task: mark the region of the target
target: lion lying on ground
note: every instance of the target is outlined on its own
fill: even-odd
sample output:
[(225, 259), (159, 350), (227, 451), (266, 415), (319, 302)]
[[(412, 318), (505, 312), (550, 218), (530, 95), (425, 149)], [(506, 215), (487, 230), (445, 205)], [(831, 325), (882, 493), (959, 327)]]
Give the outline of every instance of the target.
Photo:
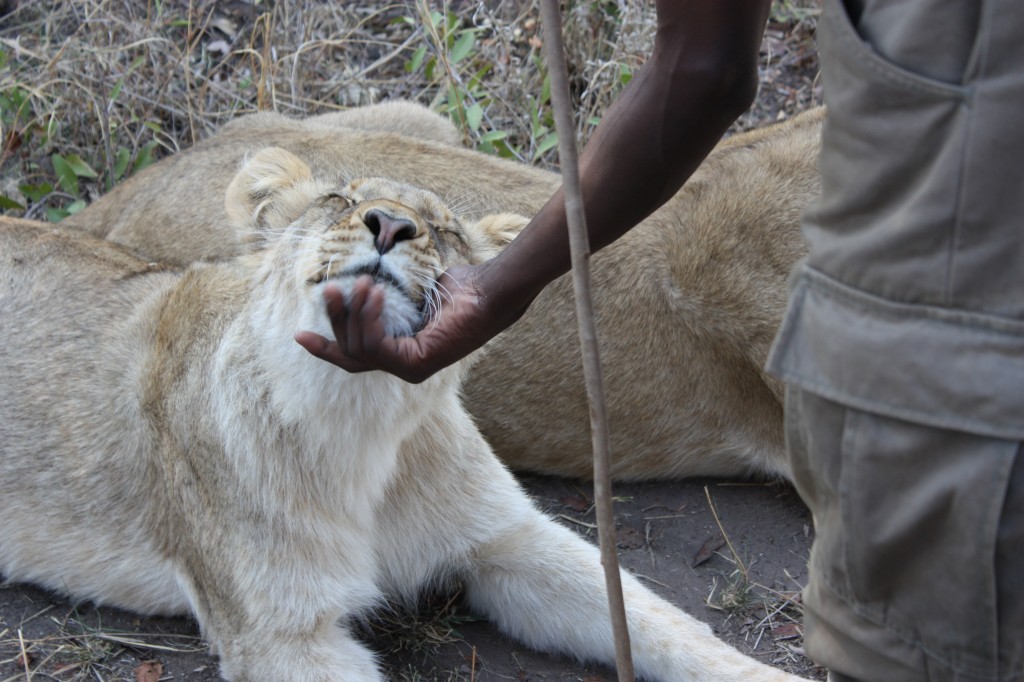
[[(337, 186), (315, 179), (300, 158), (271, 147), (253, 155), (231, 187), (229, 213), (247, 218), (242, 241), (254, 241), (250, 254), (178, 271), (137, 259), (112, 243), (26, 221), (0, 220), (0, 387), (0, 570), (8, 580), (34, 582), (77, 598), (149, 613), (194, 613), (228, 680), (382, 680), (372, 653), (350, 636), (348, 622), (384, 597), (412, 599), (420, 586), (452, 575), (463, 580), (470, 605), (528, 645), (610, 663), (615, 658), (596, 548), (539, 513), (494, 455), (458, 399), (466, 361), (414, 386), (384, 373), (348, 374), (310, 356), (291, 337), (299, 329), (330, 333), (321, 293), (328, 280), (348, 291), (357, 276), (368, 273), (388, 289), (385, 319), (392, 333), (412, 333), (438, 298), (434, 279), (445, 267), (490, 258), (513, 216), (486, 216), (469, 229), (433, 194), (388, 180), (366, 178)], [(624, 575), (634, 655), (639, 674), (653, 680), (784, 680), (792, 677), (748, 658), (716, 639), (709, 629)], [(267, 217), (297, 214), (286, 226), (269, 225)], [(303, 178), (304, 205), (295, 202), (296, 179)]]
[[(620, 480), (711, 475), (789, 476), (782, 433), (782, 386), (761, 370), (785, 306), (787, 274), (804, 249), (798, 218), (819, 187), (816, 164), (822, 109), (782, 124), (732, 138), (720, 145), (673, 200), (618, 242), (596, 254), (593, 260), (597, 311), (612, 438), (613, 475)], [(193, 149), (159, 163), (65, 222), (127, 246), (147, 259), (179, 264), (234, 256), (243, 246), (225, 227), (225, 210), (219, 198), (245, 156), (269, 145), (283, 146), (307, 162), (315, 179), (340, 185), (353, 177), (380, 174), (441, 195), (463, 217), (506, 211), (531, 216), (558, 186), (557, 175), (456, 147), (458, 135), (445, 120), (414, 105), (399, 102), (296, 121), (272, 113), (242, 117)], [(588, 410), (581, 372), (570, 278), (562, 278), (546, 290), (519, 323), (492, 342), (486, 355), (471, 371), (465, 389), (468, 408), (501, 458), (513, 468), (557, 475), (590, 476), (591, 458)], [(296, 213), (292, 208), (267, 220), (285, 225)]]

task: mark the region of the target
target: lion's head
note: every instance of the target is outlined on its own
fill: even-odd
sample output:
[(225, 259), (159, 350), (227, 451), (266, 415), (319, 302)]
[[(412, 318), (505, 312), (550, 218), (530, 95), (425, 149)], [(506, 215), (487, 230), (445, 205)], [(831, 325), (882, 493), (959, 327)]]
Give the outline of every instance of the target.
[(384, 323), (388, 332), (394, 335), (410, 335), (421, 329), (447, 293), (437, 283), (438, 276), (455, 264), (484, 262), (503, 248), (528, 221), (514, 214), (495, 214), (474, 222), (458, 217), (436, 194), (407, 184), (380, 177), (356, 179), (339, 188), (313, 177), (310, 167), (289, 151), (268, 147), (248, 160), (229, 186), (226, 197), (227, 215), (277, 273), (290, 272), (310, 293), (309, 301), (321, 302), (323, 287), (334, 283), (347, 297), (358, 277), (369, 274), (385, 291)]

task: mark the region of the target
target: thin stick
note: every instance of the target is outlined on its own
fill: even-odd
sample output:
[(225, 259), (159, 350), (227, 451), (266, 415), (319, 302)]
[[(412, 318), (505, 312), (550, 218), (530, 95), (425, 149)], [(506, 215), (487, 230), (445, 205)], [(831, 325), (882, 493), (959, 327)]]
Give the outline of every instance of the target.
[(17, 632), (18, 636), (21, 654), (21, 661), (24, 669), (25, 677), (28, 682), (31, 682), (32, 676), (29, 666), (29, 656), (26, 648), (22, 630), (20, 627)]
[(745, 580), (749, 581), (749, 577), (747, 568), (740, 558), (733, 545), (721, 522), (711, 498), (708, 487), (704, 485), (704, 491), (711, 511), (721, 533), (730, 550), (739, 569)]
[(616, 548), (610, 469), (609, 439), (602, 376), (592, 302), (589, 263), (589, 245), (580, 190), (574, 125), (569, 96), (567, 70), (561, 32), (561, 20), (557, 0), (542, 0), (541, 6), (545, 53), (551, 85), (551, 98), (555, 117), (570, 245), (573, 280), (586, 387), (590, 407), (592, 438), (594, 453), (594, 493), (601, 559), (604, 571), (616, 652), (616, 665), (619, 682), (631, 682), (635, 679)]

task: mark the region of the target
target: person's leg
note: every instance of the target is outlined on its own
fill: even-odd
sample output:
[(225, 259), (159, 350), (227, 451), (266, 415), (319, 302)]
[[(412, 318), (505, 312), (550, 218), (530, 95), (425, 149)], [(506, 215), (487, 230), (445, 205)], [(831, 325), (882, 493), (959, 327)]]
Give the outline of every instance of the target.
[(999, 679), (1010, 680), (1024, 680), (1024, 444), (1018, 450), (1016, 460), (1011, 475), (999, 529), (996, 560), (997, 580), (997, 605), (999, 638)]
[(812, 658), (833, 670), (837, 680), (1012, 680), (1022, 675), (1024, 599), (1020, 595), (1023, 574), (1024, 466), (1018, 443), (935, 429), (848, 408), (792, 388), (787, 398), (787, 427), (795, 484), (814, 514), (817, 534), (811, 556), (810, 577), (805, 593), (806, 647)]

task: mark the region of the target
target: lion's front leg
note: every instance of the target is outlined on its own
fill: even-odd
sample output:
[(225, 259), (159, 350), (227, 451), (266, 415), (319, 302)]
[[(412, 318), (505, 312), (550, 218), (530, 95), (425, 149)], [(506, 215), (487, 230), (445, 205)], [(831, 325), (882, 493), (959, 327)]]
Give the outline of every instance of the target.
[[(400, 469), (378, 523), (380, 565), (385, 584), (394, 592), (409, 595), (433, 576), (456, 573), (462, 577), (471, 606), (504, 631), (535, 648), (611, 664), (615, 655), (598, 549), (541, 514), (498, 460), (465, 414), (453, 410), (427, 424), (403, 445)], [(745, 656), (714, 637), (709, 628), (643, 587), (630, 575), (623, 578), (636, 670), (643, 678), (665, 682), (741, 680), (752, 682), (780, 682), (794, 678)]]
[(384, 678), (380, 673), (373, 654), (365, 646), (354, 640), (346, 629), (333, 622), (325, 622), (315, 631), (276, 630), (240, 634), (220, 646), (220, 675), (231, 682), (383, 682)]
[[(597, 549), (536, 511), (498, 538), (478, 547), (473, 568), (466, 577), (467, 596), (471, 604), (507, 633), (538, 649), (559, 651), (608, 664), (614, 662), (614, 645), (609, 618), (605, 583)], [(646, 589), (633, 577), (624, 573), (622, 577), (635, 669), (640, 678), (665, 682), (739, 680), (768, 682), (797, 679), (781, 671), (762, 664), (742, 654), (716, 638), (708, 627)]]
[[(347, 619), (370, 608), (380, 597), (373, 580), (372, 554), (359, 550), (362, 543), (354, 541), (344, 544), (328, 531), (311, 524), (310, 533), (295, 532), (289, 536), (290, 542), (263, 542), (260, 537), (272, 537), (272, 531), (248, 534), (223, 533), (218, 536), (221, 550), (194, 554), (182, 566), (182, 582), (206, 640), (220, 660), (221, 676), (232, 682), (383, 682), (373, 653), (353, 638), (345, 625)], [(343, 556), (324, 549), (332, 545), (350, 548)], [(244, 523), (226, 524), (227, 528), (240, 528)]]

